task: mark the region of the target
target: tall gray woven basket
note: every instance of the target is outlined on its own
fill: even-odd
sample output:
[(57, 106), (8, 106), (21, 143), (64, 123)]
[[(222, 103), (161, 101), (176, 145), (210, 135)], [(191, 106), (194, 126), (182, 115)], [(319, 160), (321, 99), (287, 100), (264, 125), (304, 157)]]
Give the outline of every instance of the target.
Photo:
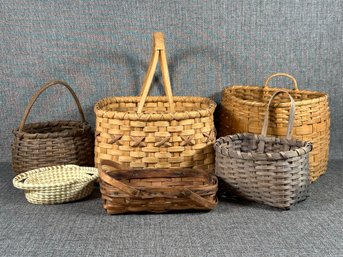
[[(264, 118), (264, 122), (261, 135), (250, 134), (246, 133), (231, 135), (219, 138), (214, 145), (216, 152), (216, 158), (215, 169), (216, 175), (224, 181), (224, 187), (232, 193), (244, 198), (262, 203), (279, 208), (288, 209), (294, 204), (307, 198), (308, 194), (308, 187), (310, 183), (309, 176), (309, 153), (312, 149), (312, 143), (291, 139), (291, 135), (294, 121), (295, 111), (295, 102), (289, 93), (284, 91), (278, 91), (270, 98)], [(291, 101), (289, 113), (285, 113), (284, 109), (273, 108), (273, 119), (279, 115), (289, 115), (287, 134), (285, 139), (267, 136), (267, 131), (269, 119), (269, 111), (273, 98), (282, 93), (287, 94)]]

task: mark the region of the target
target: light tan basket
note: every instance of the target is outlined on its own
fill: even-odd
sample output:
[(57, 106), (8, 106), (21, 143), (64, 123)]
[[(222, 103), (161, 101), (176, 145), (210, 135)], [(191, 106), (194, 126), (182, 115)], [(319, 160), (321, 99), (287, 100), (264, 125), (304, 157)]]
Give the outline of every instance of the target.
[(98, 177), (98, 172), (96, 168), (88, 167), (82, 167), (75, 165), (62, 165), (60, 166), (54, 166), (41, 168), (28, 171), (17, 175), (13, 180), (13, 184), (16, 188), (25, 190), (25, 195), (28, 201), (29, 202), (35, 204), (55, 204), (73, 201), (81, 199), (90, 195), (93, 189), (93, 183)]
[[(289, 74), (281, 73), (276, 73), (267, 78), (263, 87), (255, 86), (243, 86), (237, 85), (225, 88), (222, 94), (222, 99), (219, 114), (219, 122), (218, 131), (220, 136), (223, 136), (246, 132), (257, 134), (262, 130), (264, 114), (268, 101), (272, 94), (281, 89), (279, 88), (269, 88), (269, 83), (272, 78), (281, 76), (290, 78), (293, 82), (294, 86), (294, 90), (284, 89), (291, 94), (295, 101), (297, 106), (294, 124), (293, 138), (303, 141), (310, 141), (313, 145), (313, 150), (310, 154), (310, 177), (313, 182), (322, 174), (326, 172), (329, 152), (330, 130), (330, 113), (328, 99), (328, 95), (321, 92), (313, 91), (299, 90), (296, 79)], [(270, 125), (267, 134), (280, 137), (284, 135), (287, 129), (288, 119), (290, 104), (284, 94), (278, 97), (276, 102), (271, 109)]]
[[(98, 168), (101, 160), (111, 160), (119, 163), (125, 168), (199, 168), (213, 171), (214, 165), (214, 152), (213, 147), (216, 137), (213, 118), (213, 113), (217, 104), (208, 98), (178, 96), (173, 98), (169, 77), (164, 42), (163, 33), (154, 33), (153, 51), (148, 70), (143, 85), (140, 96), (136, 97), (116, 97), (106, 98), (96, 103), (94, 110), (96, 115), (95, 163)], [(154, 96), (147, 97), (159, 58), (160, 62), (166, 97)]]

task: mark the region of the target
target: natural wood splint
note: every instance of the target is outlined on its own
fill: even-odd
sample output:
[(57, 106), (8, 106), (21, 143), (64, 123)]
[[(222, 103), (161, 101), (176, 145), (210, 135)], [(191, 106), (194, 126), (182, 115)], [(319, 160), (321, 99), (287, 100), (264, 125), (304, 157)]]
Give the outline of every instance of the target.
[[(219, 135), (223, 136), (246, 132), (256, 134), (260, 132), (263, 125), (263, 119), (266, 106), (271, 95), (281, 88), (270, 88), (269, 83), (272, 78), (283, 76), (292, 80), (294, 86), (294, 90), (282, 89), (290, 93), (297, 105), (293, 133), (293, 137), (302, 141), (309, 141), (313, 143), (313, 151), (309, 154), (310, 164), (310, 176), (312, 181), (315, 181), (320, 175), (326, 172), (329, 152), (330, 132), (330, 112), (329, 108), (328, 95), (325, 93), (313, 91), (299, 90), (297, 82), (295, 78), (288, 74), (282, 73), (276, 73), (267, 78), (263, 87), (255, 86), (243, 86), (237, 85), (225, 88), (222, 94), (222, 99), (219, 112)], [(272, 105), (270, 120), (270, 125), (268, 129), (268, 135), (279, 136), (283, 136), (287, 128), (287, 122), (290, 104), (284, 95), (279, 95), (277, 104)]]
[[(216, 105), (213, 101), (207, 98), (187, 96), (173, 96), (170, 83), (163, 34), (155, 33), (153, 39), (153, 49), (148, 70), (139, 97), (110, 97), (102, 100), (95, 104), (97, 140), (95, 142), (95, 161), (97, 168), (102, 160), (110, 160), (118, 162), (124, 167), (129, 168), (198, 168), (213, 171), (214, 167), (214, 152), (213, 145), (215, 141), (215, 133), (213, 115)], [(166, 96), (147, 96), (149, 91), (158, 60), (160, 60), (164, 87)]]
[(111, 138), (108, 143), (111, 144), (115, 143), (119, 145), (122, 145), (120, 141), (120, 140), (122, 137), (122, 135), (110, 135)]

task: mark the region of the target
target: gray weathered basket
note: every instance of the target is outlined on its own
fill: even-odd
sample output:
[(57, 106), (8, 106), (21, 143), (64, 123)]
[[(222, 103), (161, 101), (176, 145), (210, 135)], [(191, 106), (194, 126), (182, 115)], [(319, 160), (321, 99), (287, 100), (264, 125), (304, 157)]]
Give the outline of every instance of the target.
[[(272, 206), (280, 208), (288, 209), (294, 204), (300, 201), (305, 200), (308, 195), (308, 187), (310, 183), (309, 176), (309, 153), (312, 149), (312, 143), (291, 139), (291, 135), (294, 121), (295, 111), (295, 104), (293, 99), (289, 93), (284, 91), (278, 91), (270, 98), (265, 115), (264, 122), (261, 135), (250, 134), (246, 133), (231, 135), (219, 138), (214, 145), (216, 152), (215, 172), (225, 183), (225, 188), (241, 197), (263, 203)], [(286, 93), (291, 100), (291, 109), (284, 115), (289, 115), (286, 140), (270, 136), (266, 136), (267, 132), (269, 117), (269, 108), (273, 99), (280, 93)], [(285, 112), (285, 109), (281, 109), (275, 106), (274, 113), (280, 111)]]

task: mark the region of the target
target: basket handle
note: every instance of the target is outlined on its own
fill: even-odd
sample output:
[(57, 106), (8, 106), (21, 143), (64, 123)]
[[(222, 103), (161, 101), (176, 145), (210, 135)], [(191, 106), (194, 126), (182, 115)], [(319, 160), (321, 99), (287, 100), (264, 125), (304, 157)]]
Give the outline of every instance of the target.
[(129, 194), (134, 196), (139, 194), (141, 192), (140, 191), (121, 182), (108, 175), (104, 170), (103, 172), (102, 166), (105, 165), (110, 166), (117, 169), (123, 169), (123, 167), (118, 163), (113, 161), (107, 160), (101, 160), (98, 169), (98, 171), (100, 179), (109, 184), (116, 187), (125, 192)]
[(196, 193), (188, 189), (187, 188), (184, 192), (185, 197), (186, 196), (193, 201), (197, 203), (201, 206), (206, 208), (213, 209), (215, 207), (217, 203), (216, 202), (212, 202), (203, 197)]
[(34, 104), (40, 95), (48, 88), (55, 85), (62, 85), (68, 89), (74, 99), (79, 111), (81, 118), (82, 122), (85, 122), (85, 118), (80, 102), (75, 93), (72, 89), (66, 82), (57, 80), (53, 80), (46, 83), (34, 94), (27, 106), (19, 126), (20, 133), (23, 129), (29, 114)]
[(162, 74), (164, 89), (166, 95), (168, 99), (169, 104), (170, 112), (175, 112), (175, 109), (172, 92), (170, 80), (166, 55), (164, 40), (164, 34), (161, 32), (155, 32), (153, 35), (153, 49), (147, 72), (141, 89), (140, 96), (140, 100), (138, 104), (138, 108), (137, 113), (141, 113), (144, 105), (146, 101), (148, 93), (149, 93), (154, 74), (156, 70), (158, 59), (160, 62), (161, 70)]
[(291, 138), (293, 127), (295, 116), (295, 102), (292, 96), (286, 91), (278, 91), (273, 94), (268, 103), (264, 118), (264, 121), (261, 134), (264, 136), (268, 135), (267, 134), (268, 125), (269, 121), (269, 110), (273, 99), (278, 95), (282, 93), (283, 93), (287, 94), (290, 99), (290, 104), (291, 102), (289, 117), (287, 130), (286, 139), (291, 139)]
[(269, 87), (269, 83), (272, 78), (277, 77), (286, 77), (292, 80), (294, 86), (294, 90), (297, 91), (299, 91), (298, 86), (296, 79), (292, 76), (286, 73), (277, 73), (273, 74), (267, 78), (264, 84), (263, 89), (267, 89)]

